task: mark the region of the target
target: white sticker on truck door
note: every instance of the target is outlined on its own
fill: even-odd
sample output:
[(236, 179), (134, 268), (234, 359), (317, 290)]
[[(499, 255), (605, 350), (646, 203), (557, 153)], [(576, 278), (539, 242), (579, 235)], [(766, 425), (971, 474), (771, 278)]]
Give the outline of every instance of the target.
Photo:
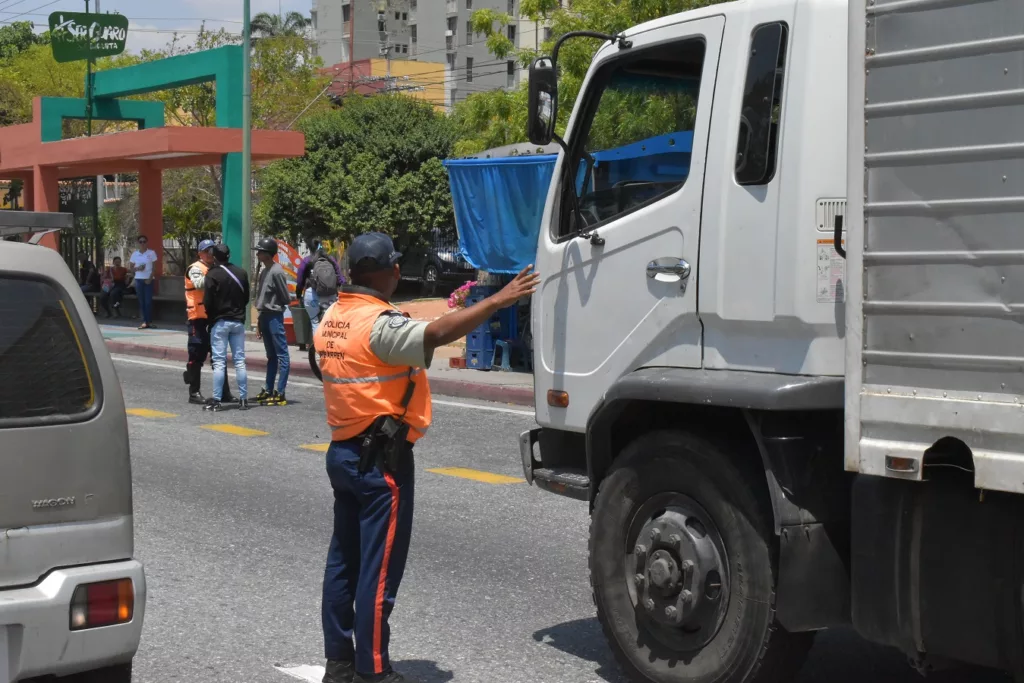
[[(845, 301), (845, 288), (846, 260), (834, 249), (834, 241), (830, 239), (817, 239), (816, 278), (816, 297), (818, 303), (833, 303)], [(845, 239), (842, 244), (845, 248)]]

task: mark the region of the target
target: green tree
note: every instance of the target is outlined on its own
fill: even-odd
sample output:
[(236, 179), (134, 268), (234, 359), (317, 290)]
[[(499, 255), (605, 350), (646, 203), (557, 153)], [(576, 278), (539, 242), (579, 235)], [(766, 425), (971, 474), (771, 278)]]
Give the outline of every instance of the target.
[(0, 27), (0, 60), (10, 58), (34, 45), (40, 45), (49, 43), (45, 34), (35, 34), (33, 23), (26, 21), (16, 21), (8, 25)]
[[(718, 3), (726, 0), (632, 0), (628, 2), (610, 2), (606, 0), (575, 0), (564, 8), (558, 0), (522, 0), (520, 10), (527, 19), (551, 25), (551, 39), (541, 46), (540, 53), (550, 54), (556, 40), (568, 32), (585, 30), (614, 34), (641, 23), (665, 16)], [(526, 82), (519, 91), (498, 96), (491, 93), (474, 94), (455, 107), (454, 115), (460, 134), (459, 154), (472, 154), (491, 147), (526, 141)], [(578, 38), (563, 43), (559, 53), (559, 94), (557, 130), (563, 132), (594, 54), (601, 44), (599, 40)], [(510, 15), (484, 8), (472, 14), (473, 30), (485, 34), (489, 50), (497, 59), (512, 59), (527, 67), (539, 54), (534, 49), (518, 49), (508, 37), (505, 27), (514, 21)], [(613, 121), (595, 122), (595, 128), (610, 130), (620, 127), (636, 130), (645, 126), (655, 132), (667, 116), (667, 111), (693, 106), (687, 99), (671, 103), (625, 102)]]
[(446, 172), (440, 160), (452, 154), (456, 137), (452, 122), (426, 102), (400, 95), (379, 95), (367, 98), (353, 96), (344, 100), (338, 109), (310, 117), (300, 126), (306, 136), (307, 154), (303, 158), (278, 161), (266, 168), (260, 176), (262, 199), (255, 212), (257, 222), (265, 231), (297, 240), (299, 236), (327, 238), (346, 241), (365, 231), (381, 231), (392, 235), (401, 249), (422, 242), (433, 228), (449, 229), (455, 225)]
[(283, 18), (279, 15), (265, 12), (260, 13), (253, 17), (250, 24), (250, 34), (256, 38), (281, 37), (304, 37), (307, 30), (312, 24), (311, 19), (298, 12), (293, 11), (286, 14)]

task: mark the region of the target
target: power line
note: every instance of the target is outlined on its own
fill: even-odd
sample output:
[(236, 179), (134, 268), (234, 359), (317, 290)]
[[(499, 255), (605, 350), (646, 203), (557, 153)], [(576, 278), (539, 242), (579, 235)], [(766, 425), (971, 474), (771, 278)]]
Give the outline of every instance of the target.
[[(19, 17), (36, 11), (53, 5), (62, 0), (52, 0), (49, 2), (22, 13), (15, 16), (11, 19), (15, 19)], [(2, 23), (11, 23), (10, 21), (6, 21)]]

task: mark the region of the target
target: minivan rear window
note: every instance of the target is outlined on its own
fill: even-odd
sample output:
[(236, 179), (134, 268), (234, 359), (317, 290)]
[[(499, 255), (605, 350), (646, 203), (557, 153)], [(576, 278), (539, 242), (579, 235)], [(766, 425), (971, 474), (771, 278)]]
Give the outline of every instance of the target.
[(6, 277), (0, 275), (0, 373), (4, 387), (0, 394), (0, 428), (35, 421), (47, 422), (72, 420), (91, 411), (97, 403), (97, 394), (83, 332), (73, 319), (71, 306), (56, 286), (43, 280)]

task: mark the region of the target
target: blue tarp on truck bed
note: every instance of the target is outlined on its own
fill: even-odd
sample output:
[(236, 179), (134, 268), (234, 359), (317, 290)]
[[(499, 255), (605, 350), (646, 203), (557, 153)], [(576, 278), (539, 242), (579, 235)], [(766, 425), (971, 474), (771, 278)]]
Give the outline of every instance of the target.
[[(524, 156), (444, 161), (449, 176), (460, 247), (466, 259), (473, 267), (487, 272), (505, 274), (516, 273), (535, 261), (541, 219), (557, 155)], [(656, 182), (679, 181), (688, 175), (693, 141), (693, 132), (683, 131), (649, 138), (617, 148), (595, 152), (592, 185), (600, 177), (599, 188), (610, 187), (623, 180)], [(581, 189), (586, 171), (585, 165), (580, 165), (576, 188)], [(584, 194), (594, 192), (589, 185)]]
[(557, 155), (537, 155), (491, 159), (448, 160), (444, 163), (448, 170), (460, 245), (466, 260), (475, 268), (492, 273), (517, 273), (535, 260), (540, 222)]

